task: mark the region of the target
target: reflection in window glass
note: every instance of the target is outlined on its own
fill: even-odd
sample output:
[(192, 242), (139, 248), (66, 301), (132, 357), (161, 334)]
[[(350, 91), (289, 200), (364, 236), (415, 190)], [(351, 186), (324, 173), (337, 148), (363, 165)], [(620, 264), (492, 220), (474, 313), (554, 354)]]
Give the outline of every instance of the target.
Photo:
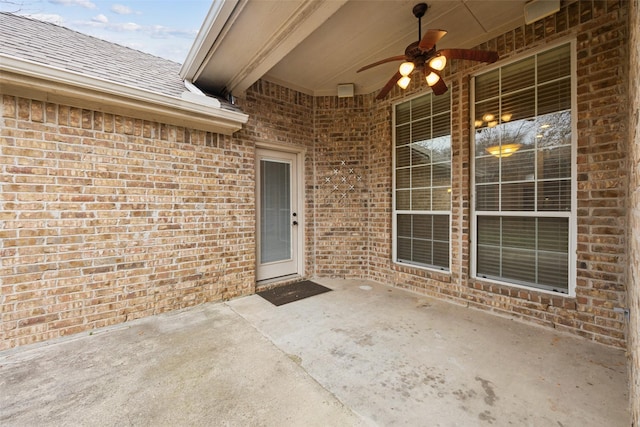
[(477, 240), (475, 249), (476, 275), (512, 283), (567, 293), (569, 288), (569, 226), (572, 215), (572, 177), (571, 44), (566, 44), (483, 74), (474, 78), (474, 129), (474, 212)]
[(449, 228), (451, 204), (451, 135), (450, 98), (448, 93), (437, 97), (430, 94), (399, 104), (395, 108), (396, 117), (395, 138), (395, 159), (394, 168), (395, 174), (396, 262), (448, 270), (449, 266)]

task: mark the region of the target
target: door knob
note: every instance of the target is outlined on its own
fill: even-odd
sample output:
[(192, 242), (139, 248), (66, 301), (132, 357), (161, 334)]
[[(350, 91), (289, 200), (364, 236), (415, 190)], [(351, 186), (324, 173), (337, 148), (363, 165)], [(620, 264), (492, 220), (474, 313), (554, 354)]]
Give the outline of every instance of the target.
[(293, 224), (294, 225), (298, 225), (298, 222), (297, 221), (293, 221), (292, 225)]

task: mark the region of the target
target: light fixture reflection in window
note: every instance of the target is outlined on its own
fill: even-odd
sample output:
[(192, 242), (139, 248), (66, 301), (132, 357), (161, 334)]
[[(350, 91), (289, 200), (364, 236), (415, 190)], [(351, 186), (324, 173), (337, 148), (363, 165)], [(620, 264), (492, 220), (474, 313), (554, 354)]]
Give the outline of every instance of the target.
[(521, 148), (522, 144), (516, 143), (511, 144), (497, 145), (486, 148), (486, 152), (496, 157), (508, 157), (512, 155)]
[(482, 118), (484, 122), (489, 122), (493, 121), (495, 117), (494, 115), (490, 113), (485, 113)]

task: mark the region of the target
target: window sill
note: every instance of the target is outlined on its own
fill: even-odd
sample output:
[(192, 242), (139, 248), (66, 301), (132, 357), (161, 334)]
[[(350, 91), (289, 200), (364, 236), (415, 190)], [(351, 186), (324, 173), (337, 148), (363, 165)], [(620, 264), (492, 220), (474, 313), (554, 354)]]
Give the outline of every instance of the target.
[(575, 295), (556, 292), (515, 284), (477, 277), (473, 277), (469, 279), (469, 287), (486, 292), (510, 297), (567, 309), (576, 310), (577, 303)]

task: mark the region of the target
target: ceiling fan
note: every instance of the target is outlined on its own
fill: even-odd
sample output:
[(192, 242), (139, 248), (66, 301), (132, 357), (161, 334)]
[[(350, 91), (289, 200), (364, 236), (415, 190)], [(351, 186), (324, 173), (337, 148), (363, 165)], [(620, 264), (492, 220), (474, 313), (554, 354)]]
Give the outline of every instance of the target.
[(421, 19), (425, 14), (428, 8), (427, 3), (419, 3), (413, 7), (413, 14), (418, 20), (418, 41), (414, 42), (407, 46), (404, 55), (393, 56), (367, 65), (356, 71), (360, 72), (390, 62), (403, 61), (398, 70), (379, 92), (376, 99), (383, 99), (397, 83), (402, 89), (406, 89), (411, 81), (411, 75), (414, 71), (423, 73), (427, 83), (432, 89), (436, 96), (445, 93), (448, 89), (440, 74), (449, 59), (463, 59), (491, 63), (495, 62), (498, 58), (497, 52), (465, 49), (448, 49), (436, 50), (436, 43), (448, 33), (444, 30), (428, 29), (422, 37)]

